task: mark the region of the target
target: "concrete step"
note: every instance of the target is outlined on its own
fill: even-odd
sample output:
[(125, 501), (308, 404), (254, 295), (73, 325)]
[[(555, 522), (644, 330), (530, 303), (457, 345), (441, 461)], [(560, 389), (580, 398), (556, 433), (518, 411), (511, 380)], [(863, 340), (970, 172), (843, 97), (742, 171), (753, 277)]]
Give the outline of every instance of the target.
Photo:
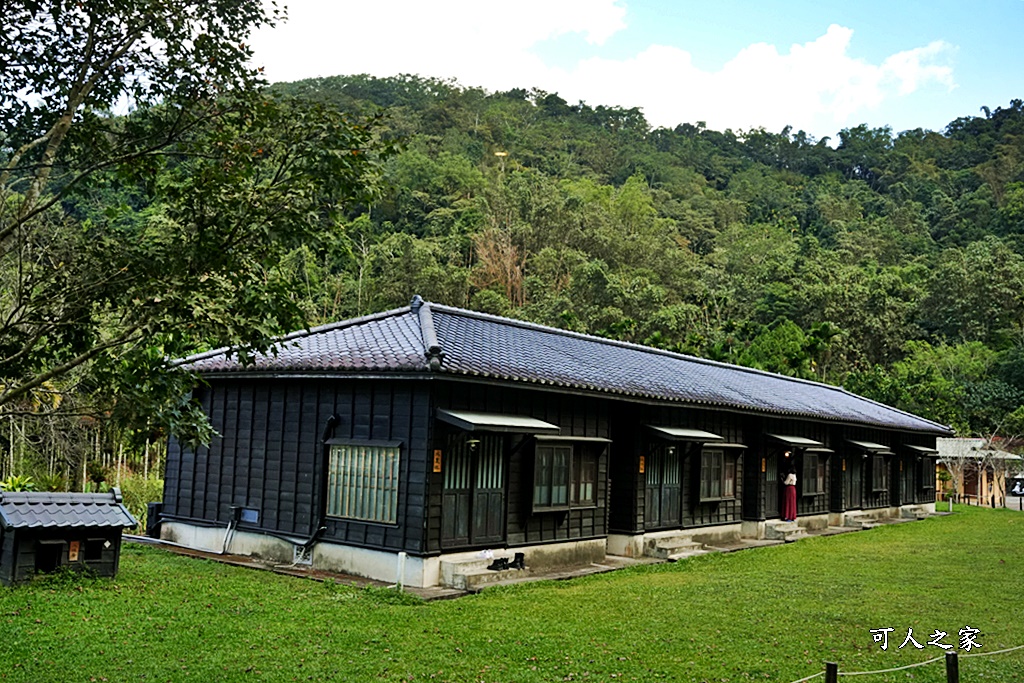
[[(479, 590), (484, 586), (517, 578), (530, 576), (529, 566), (522, 569), (492, 570), (486, 569), (494, 560), (490, 558), (480, 558), (449, 561), (442, 561), (440, 566), (441, 580), (442, 585), (461, 590), (474, 591)], [(510, 555), (507, 559), (511, 561), (515, 555)], [(499, 553), (496, 557), (506, 557)]]
[(809, 536), (796, 522), (772, 521), (765, 522), (765, 538), (775, 540), (782, 540), (786, 542), (793, 542)]
[(521, 570), (514, 569), (504, 570), (476, 570), (455, 574), (452, 587), (471, 592), (477, 592), (490, 585), (508, 582), (518, 579), (523, 579), (532, 576), (531, 569), (527, 567)]
[(881, 525), (876, 518), (860, 515), (847, 515), (844, 520), (844, 526), (859, 529), (870, 529)]
[(675, 562), (689, 558), (712, 553), (717, 551), (707, 548), (690, 548), (671, 553), (665, 558), (670, 562)]
[(706, 550), (704, 544), (693, 540), (689, 535), (672, 535), (647, 540), (644, 554), (649, 557), (668, 560), (678, 559), (704, 553)]

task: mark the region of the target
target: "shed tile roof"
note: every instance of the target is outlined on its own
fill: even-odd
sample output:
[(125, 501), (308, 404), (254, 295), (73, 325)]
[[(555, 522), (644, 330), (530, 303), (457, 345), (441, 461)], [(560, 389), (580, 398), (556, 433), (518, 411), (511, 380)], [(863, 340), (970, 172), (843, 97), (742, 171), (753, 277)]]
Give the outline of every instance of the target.
[(251, 365), (242, 365), (225, 348), (183, 359), (182, 366), (201, 373), (338, 371), (433, 372), (442, 375), (471, 376), (648, 399), (729, 408), (743, 411), (805, 417), (950, 435), (951, 428), (850, 393), (842, 388), (626, 343), (426, 302), (416, 297), (411, 306), (316, 328), (284, 337), (276, 356), (258, 356)]
[(13, 492), (0, 492), (0, 525), (4, 529), (74, 527), (135, 527), (137, 522), (122, 503), (120, 492), (116, 489), (108, 493), (97, 494), (79, 493)]

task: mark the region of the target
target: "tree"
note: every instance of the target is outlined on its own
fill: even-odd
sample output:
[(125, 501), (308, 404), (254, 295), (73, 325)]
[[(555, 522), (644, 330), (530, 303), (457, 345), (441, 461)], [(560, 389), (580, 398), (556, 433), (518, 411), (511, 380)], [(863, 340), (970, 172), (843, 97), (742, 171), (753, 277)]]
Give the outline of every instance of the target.
[(965, 473), (973, 469), (977, 472), (984, 457), (976, 449), (977, 440), (961, 438), (957, 439), (946, 439), (943, 448), (945, 456), (942, 461), (950, 475), (953, 489), (950, 499), (950, 510), (954, 501), (959, 502), (963, 491)]
[(301, 311), (277, 262), (289, 248), (329, 238), (345, 205), (362, 199), (374, 169), (375, 119), (354, 122), (322, 106), (265, 95), (259, 73), (246, 65), (252, 53), (244, 42), (253, 29), (281, 18), (258, 0), (229, 0), (213, 3), (178, 0), (112, 0), (107, 3), (15, 0), (0, 8), (5, 37), (0, 43), (0, 343), (0, 412), (39, 411), (30, 399), (41, 392), (92, 398), (47, 403), (46, 413), (74, 410), (106, 414), (144, 427), (155, 421), (188, 434), (202, 414), (180, 400), (193, 379), (171, 371), (171, 360), (204, 344), (239, 346), (241, 356), (268, 349), (275, 334), (302, 324)]

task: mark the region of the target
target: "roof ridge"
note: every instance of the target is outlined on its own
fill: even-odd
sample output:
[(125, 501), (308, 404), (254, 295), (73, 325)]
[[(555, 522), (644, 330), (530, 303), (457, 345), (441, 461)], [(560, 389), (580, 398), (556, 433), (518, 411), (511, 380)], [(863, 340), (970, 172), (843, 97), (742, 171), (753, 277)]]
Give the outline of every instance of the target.
[(431, 304), (423, 300), (421, 296), (417, 294), (412, 297), (409, 308), (412, 312), (417, 315), (425, 357), (429, 368), (433, 371), (439, 371), (444, 357), (444, 353), (438, 339), (433, 319)]
[[(508, 324), (523, 328), (553, 333), (563, 336), (577, 338), (693, 362), (710, 366), (780, 379), (842, 392), (860, 398), (865, 398), (846, 390), (840, 386), (775, 373), (755, 368), (722, 362), (635, 343), (612, 339), (553, 327), (536, 323), (439, 304), (432, 303), (433, 308), (438, 311), (473, 318)], [(898, 410), (887, 405), (872, 401), (878, 405)], [(911, 415), (916, 418), (923, 419), (915, 415)]]
[[(407, 313), (409, 312), (409, 307), (402, 307), (330, 323), (293, 332), (274, 339), (271, 347), (287, 342), (325, 332), (343, 329)], [(190, 355), (172, 362), (171, 367), (180, 367), (187, 364), (225, 354), (237, 347), (222, 347)]]

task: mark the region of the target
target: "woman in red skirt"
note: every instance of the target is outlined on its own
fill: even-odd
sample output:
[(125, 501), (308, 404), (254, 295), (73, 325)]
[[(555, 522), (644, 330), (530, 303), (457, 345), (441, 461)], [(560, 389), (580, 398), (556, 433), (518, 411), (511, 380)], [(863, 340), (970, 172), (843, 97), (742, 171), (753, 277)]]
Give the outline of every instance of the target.
[(783, 482), (784, 486), (784, 491), (783, 520), (792, 522), (796, 520), (797, 512), (796, 489), (797, 478), (795, 471), (791, 465)]

